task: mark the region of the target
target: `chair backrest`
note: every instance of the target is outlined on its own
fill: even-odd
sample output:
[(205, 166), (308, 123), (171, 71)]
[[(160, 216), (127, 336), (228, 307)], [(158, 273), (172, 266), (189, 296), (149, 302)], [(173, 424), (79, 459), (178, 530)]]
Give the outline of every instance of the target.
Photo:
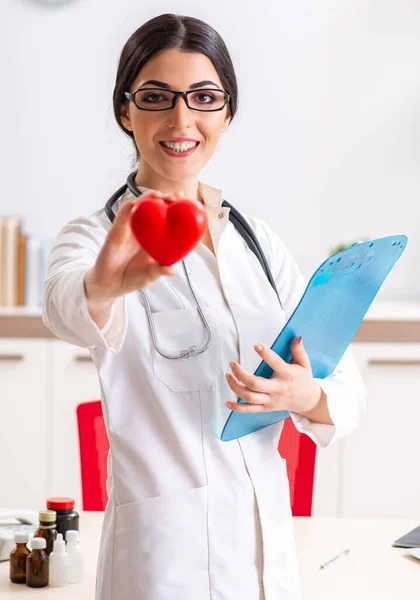
[(99, 511), (105, 510), (107, 499), (106, 483), (107, 475), (107, 460), (109, 447), (109, 443), (105, 427), (101, 404), (100, 400), (79, 404), (77, 410), (77, 417), (79, 436), (79, 442), (81, 470), (83, 510)]
[(278, 447), (281, 456), (286, 459), (290, 490), (290, 498), (293, 516), (311, 516), (312, 512), (312, 505), (316, 450), (316, 445), (307, 435), (297, 431), (292, 421), (289, 417), (284, 423)]
[[(77, 408), (81, 466), (83, 510), (105, 510), (107, 499), (106, 485), (107, 471), (107, 460), (109, 445), (103, 418), (102, 409), (100, 400), (80, 404)], [(281, 456), (286, 459), (290, 488), (290, 498), (293, 516), (311, 516), (312, 502), (316, 448), (313, 441), (307, 436), (298, 432), (294, 426), (291, 419), (286, 419), (283, 428), (278, 447)]]

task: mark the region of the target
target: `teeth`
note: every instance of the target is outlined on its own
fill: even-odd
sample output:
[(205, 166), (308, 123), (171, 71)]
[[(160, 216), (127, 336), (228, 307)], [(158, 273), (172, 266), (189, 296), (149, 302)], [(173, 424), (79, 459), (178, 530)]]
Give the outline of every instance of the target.
[(189, 150), (197, 145), (197, 142), (185, 142), (181, 143), (175, 142), (169, 142), (166, 141), (162, 142), (164, 146), (177, 152), (184, 152)]

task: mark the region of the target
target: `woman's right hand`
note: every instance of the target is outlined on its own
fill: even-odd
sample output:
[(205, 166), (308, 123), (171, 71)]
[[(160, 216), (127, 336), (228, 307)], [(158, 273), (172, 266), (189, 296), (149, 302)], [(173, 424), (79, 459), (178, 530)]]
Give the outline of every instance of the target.
[(104, 243), (99, 253), (95, 264), (87, 273), (84, 281), (89, 310), (92, 315), (102, 308), (110, 307), (118, 297), (146, 287), (163, 275), (172, 275), (176, 272), (172, 266), (161, 266), (141, 247), (131, 231), (130, 218), (133, 206), (151, 196), (159, 197), (171, 200), (178, 199), (178, 195), (163, 194), (159, 192), (147, 192), (141, 196), (140, 200), (127, 201), (122, 204), (107, 235)]

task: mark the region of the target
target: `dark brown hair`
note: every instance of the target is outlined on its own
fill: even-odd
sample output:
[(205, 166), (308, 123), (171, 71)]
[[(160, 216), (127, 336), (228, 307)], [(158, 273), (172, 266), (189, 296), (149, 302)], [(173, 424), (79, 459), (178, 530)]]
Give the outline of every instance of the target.
[[(222, 38), (210, 25), (196, 18), (171, 14), (162, 14), (146, 22), (132, 34), (124, 46), (119, 60), (113, 97), (114, 114), (120, 128), (134, 140), (133, 133), (125, 128), (121, 120), (121, 109), (126, 100), (123, 93), (128, 90), (145, 64), (156, 55), (166, 50), (175, 48), (188, 52), (197, 52), (205, 55), (211, 60), (226, 92), (230, 94), (230, 110), (232, 119), (237, 111), (238, 105), (238, 90), (236, 76), (230, 55)], [(137, 159), (140, 157), (136, 148)]]

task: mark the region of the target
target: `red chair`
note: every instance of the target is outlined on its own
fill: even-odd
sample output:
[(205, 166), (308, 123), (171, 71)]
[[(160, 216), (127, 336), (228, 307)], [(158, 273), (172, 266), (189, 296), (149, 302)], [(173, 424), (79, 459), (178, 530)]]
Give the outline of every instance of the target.
[[(104, 510), (107, 502), (106, 482), (107, 472), (107, 456), (109, 448), (109, 444), (105, 428), (100, 400), (80, 404), (77, 408), (77, 415), (79, 434), (82, 486), (83, 510)], [(291, 419), (286, 419), (278, 446), (281, 456), (287, 460), (287, 468), (290, 486), (290, 496), (293, 516), (311, 516), (316, 448), (313, 441), (307, 436), (298, 432), (295, 428)]]
[(106, 480), (107, 476), (107, 459), (109, 447), (109, 443), (105, 427), (100, 400), (79, 404), (77, 410), (77, 415), (81, 469), (82, 489), (83, 510), (88, 511), (99, 511), (104, 510), (107, 502)]
[(281, 456), (286, 459), (290, 491), (290, 498), (293, 516), (311, 516), (312, 512), (312, 505), (316, 450), (316, 445), (308, 436), (297, 431), (292, 421), (289, 417), (284, 423), (278, 447)]

